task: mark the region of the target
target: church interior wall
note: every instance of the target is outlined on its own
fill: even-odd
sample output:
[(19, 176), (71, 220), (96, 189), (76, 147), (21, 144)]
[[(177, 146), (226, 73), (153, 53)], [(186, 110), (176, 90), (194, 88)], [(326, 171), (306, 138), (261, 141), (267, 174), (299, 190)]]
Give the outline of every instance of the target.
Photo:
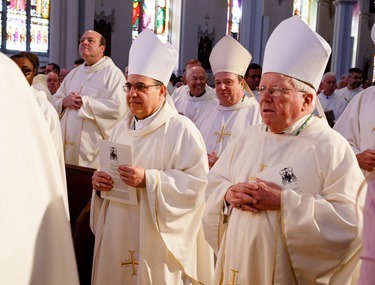
[(226, 0), (190, 1), (185, 1), (182, 1), (181, 32), (181, 42), (179, 52), (180, 57), (179, 64), (179, 73), (183, 70), (185, 63), (190, 59), (198, 57), (198, 46), (199, 42), (198, 33), (199, 29), (210, 32), (215, 31), (215, 36), (212, 40), (214, 44), (222, 37), (226, 34), (226, 14), (227, 4)]
[(105, 6), (101, 0), (96, 0), (95, 15), (113, 16), (112, 32), (111, 39), (111, 58), (122, 71), (128, 63), (128, 57), (130, 48), (132, 41), (132, 1), (105, 0)]
[[(132, 42), (131, 37), (132, 1), (104, 0), (91, 1), (87, 0), (72, 1), (54, 0), (51, 4), (51, 20), (50, 53), (49, 57), (41, 58), (41, 63), (48, 62), (57, 62), (63, 67), (71, 68), (75, 59), (79, 57), (78, 48), (79, 39), (84, 30), (93, 29), (95, 14), (103, 13), (107, 16), (114, 12), (114, 20), (111, 45), (111, 56), (114, 61), (122, 70), (128, 63), (128, 54)], [(170, 40), (178, 51), (179, 59), (175, 71), (177, 75), (181, 73), (187, 60), (198, 57), (198, 47), (199, 41), (198, 30), (212, 32), (214, 29), (213, 45), (226, 34), (227, 0), (173, 0), (171, 21), (172, 29)], [(241, 27), (241, 42), (253, 55), (253, 62), (261, 63), (265, 44), (269, 36), (279, 23), (293, 14), (293, 0), (265, 0), (260, 4), (256, 5), (252, 0), (243, 0), (244, 12)], [(368, 9), (370, 0), (360, 0), (361, 8), (357, 47), (357, 53), (355, 57), (355, 64), (362, 68), (367, 63), (369, 76), (372, 76), (374, 45), (369, 36), (371, 27), (374, 22), (374, 15), (368, 13)], [(335, 1), (329, 0), (319, 0), (316, 29), (332, 46), (335, 30)]]

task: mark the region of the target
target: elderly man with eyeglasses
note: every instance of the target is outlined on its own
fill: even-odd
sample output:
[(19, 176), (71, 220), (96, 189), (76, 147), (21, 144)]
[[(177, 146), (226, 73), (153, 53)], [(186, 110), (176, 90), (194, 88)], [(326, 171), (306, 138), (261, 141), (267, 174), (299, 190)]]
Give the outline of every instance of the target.
[(362, 210), (365, 190), (358, 196), (358, 190), (364, 178), (348, 143), (339, 134), (332, 130), (324, 119), (313, 116), (317, 90), (331, 51), (327, 42), (314, 32), (298, 17), (294, 16), (280, 23), (271, 35), (266, 45), (262, 77), (259, 87), (261, 113), (264, 123), (248, 128), (227, 147), (208, 175), (207, 204), (203, 219), (205, 236), (217, 254), (217, 259), (213, 284), (347, 284), (354, 284), (361, 246)]
[[(129, 55), (128, 81), (124, 87), (127, 101), (130, 111), (122, 122), (117, 125), (109, 141), (127, 145), (131, 148), (132, 164), (128, 165), (119, 160), (119, 166), (111, 174), (100, 169), (94, 173), (92, 181), (95, 190), (92, 201), (93, 209), (91, 213), (92, 226), (95, 236), (95, 247), (93, 267), (93, 284), (125, 284), (129, 285), (150, 284), (212, 284), (214, 258), (212, 250), (204, 239), (201, 221), (204, 208), (204, 193), (207, 182), (208, 163), (203, 138), (192, 121), (177, 112), (167, 92), (166, 88), (177, 59), (177, 53), (169, 43), (163, 44), (150, 29), (145, 29), (132, 44)], [(122, 187), (135, 187), (137, 195), (136, 205), (102, 198), (102, 191), (113, 191), (114, 180), (120, 180)]]
[(251, 54), (237, 41), (230, 36), (224, 36), (214, 47), (210, 56), (210, 63), (214, 74), (216, 95), (219, 101), (212, 107), (204, 111), (196, 122), (197, 127), (201, 132), (205, 141), (208, 154), (209, 166), (212, 167), (216, 162), (228, 144), (239, 135), (248, 127), (260, 123), (261, 121), (259, 105), (255, 98), (245, 96), (244, 89), (245, 83), (244, 76), (249, 63), (251, 59)]
[(188, 88), (186, 88), (177, 96), (173, 97), (174, 104), (179, 113), (189, 118), (194, 122), (196, 122), (202, 113), (213, 108), (217, 104), (218, 100), (216, 97), (215, 91), (211, 88), (206, 88), (207, 86), (208, 77), (204, 69), (200, 66), (194, 66), (186, 71), (186, 81)]

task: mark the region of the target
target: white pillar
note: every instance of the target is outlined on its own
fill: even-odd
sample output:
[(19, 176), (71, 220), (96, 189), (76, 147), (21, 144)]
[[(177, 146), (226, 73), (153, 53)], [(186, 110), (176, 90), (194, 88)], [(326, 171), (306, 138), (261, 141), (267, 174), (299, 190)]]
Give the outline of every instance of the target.
[(246, 48), (247, 48), (252, 55), (252, 59), (251, 62), (256, 63), (262, 65), (264, 47), (266, 42), (263, 38), (263, 33), (264, 29), (263, 24), (263, 1), (242, 1), (242, 15), (240, 27), (240, 43)]
[(50, 62), (58, 63), (63, 68), (72, 68), (74, 60), (78, 58), (78, 24), (79, 2), (74, 0), (55, 0), (51, 6), (50, 42)]
[(349, 68), (351, 67), (353, 46), (353, 38), (351, 37), (351, 33), (353, 10), (354, 6), (357, 2), (357, 0), (337, 0), (333, 2), (336, 7), (335, 16), (334, 31), (332, 49), (332, 58), (331, 69), (338, 77), (342, 74), (347, 73)]

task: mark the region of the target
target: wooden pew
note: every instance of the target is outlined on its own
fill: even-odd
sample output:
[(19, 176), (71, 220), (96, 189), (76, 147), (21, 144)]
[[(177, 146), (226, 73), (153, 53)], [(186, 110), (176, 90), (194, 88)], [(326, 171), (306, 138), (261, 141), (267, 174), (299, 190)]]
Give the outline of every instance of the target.
[(80, 281), (81, 285), (91, 285), (91, 273), (94, 244), (94, 237), (89, 226), (90, 208), (90, 204), (92, 189), (91, 179), (95, 169), (66, 164), (66, 173), (68, 193), (70, 220), (77, 263)]

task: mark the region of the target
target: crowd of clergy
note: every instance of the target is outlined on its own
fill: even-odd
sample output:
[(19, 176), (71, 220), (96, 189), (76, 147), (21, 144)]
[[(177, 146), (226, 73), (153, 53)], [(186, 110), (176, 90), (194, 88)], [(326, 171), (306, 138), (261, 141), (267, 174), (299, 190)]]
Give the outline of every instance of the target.
[[(307, 284), (360, 285), (375, 284), (375, 177), (375, 87), (362, 86), (363, 71), (358, 67), (351, 68), (346, 76), (346, 86), (339, 88), (335, 74), (326, 70), (331, 51), (329, 44), (296, 15), (281, 22), (267, 41), (262, 66), (251, 62), (252, 57), (248, 50), (230, 36), (222, 37), (213, 48), (209, 58), (214, 80), (210, 87), (206, 71), (198, 60), (189, 60), (185, 66), (182, 87), (171, 86), (171, 77), (177, 61), (177, 52), (171, 44), (162, 42), (150, 29), (144, 29), (130, 47), (126, 76), (105, 53), (105, 38), (96, 31), (86, 31), (80, 39), (79, 52), (82, 60), (70, 71), (50, 62), (41, 75), (37, 55), (30, 52), (20, 52), (10, 57), (0, 53), (0, 77), (4, 95), (0, 107), (1, 129), (13, 139), (4, 141), (0, 152), (4, 188), (0, 224), (3, 229), (0, 284), (80, 284), (70, 226), (65, 164), (93, 168), (90, 227), (95, 237), (91, 278), (91, 285), (113, 284), (144, 285), (229, 285)], [(375, 44), (375, 25), (370, 34)], [(9, 107), (9, 101), (18, 106), (16, 110)], [(5, 100), (5, 93), (11, 93), (10, 100)]]

